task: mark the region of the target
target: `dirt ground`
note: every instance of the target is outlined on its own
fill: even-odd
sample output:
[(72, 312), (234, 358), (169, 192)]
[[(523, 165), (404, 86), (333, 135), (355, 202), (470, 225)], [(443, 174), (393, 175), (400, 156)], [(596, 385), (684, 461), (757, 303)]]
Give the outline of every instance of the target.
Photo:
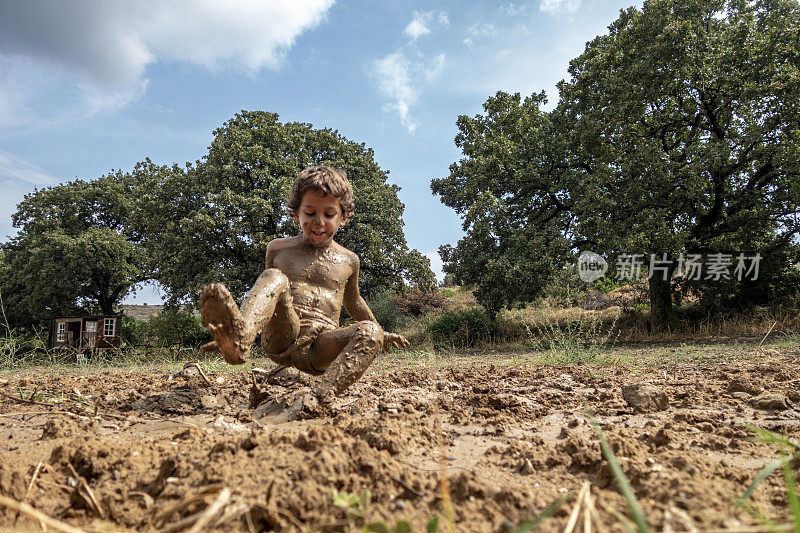
[[(777, 472), (763, 483), (751, 499), (755, 510), (734, 509), (734, 503), (763, 466), (778, 455), (776, 446), (754, 441), (744, 422), (800, 439), (800, 359), (797, 348), (758, 348), (750, 346), (719, 358), (664, 358), (656, 363), (550, 366), (519, 362), (519, 354), (438, 360), (437, 365), (408, 364), (373, 369), (330, 408), (320, 408), (301, 421), (252, 420), (250, 402), (286, 390), (279, 379), (245, 371), (208, 373), (208, 382), (192, 367), (173, 378), (170, 371), (28, 371), (0, 376), (0, 496), (27, 503), (48, 517), (90, 531), (112, 531), (251, 530), (342, 531), (383, 520), (392, 527), (401, 519), (410, 522), (414, 531), (424, 531), (429, 518), (441, 513), (440, 530), (445, 531), (450, 507), (457, 531), (504, 531), (536, 516), (561, 497), (564, 506), (539, 526), (545, 531), (563, 530), (574, 507), (581, 513), (575, 532), (584, 528), (584, 514), (591, 519), (594, 531), (623, 529), (613, 510), (629, 514), (584, 409), (593, 410), (651, 525), (658, 530), (682, 531), (758, 524), (758, 512), (780, 524), (788, 519), (785, 488)], [(622, 386), (646, 383), (666, 394), (667, 409), (639, 413), (623, 398)], [(26, 514), (0, 507), (0, 530), (40, 530), (38, 522)], [(366, 488), (370, 494), (341, 507), (334, 504), (333, 491), (360, 494)], [(589, 496), (578, 509), (575, 502), (582, 486), (589, 486)]]

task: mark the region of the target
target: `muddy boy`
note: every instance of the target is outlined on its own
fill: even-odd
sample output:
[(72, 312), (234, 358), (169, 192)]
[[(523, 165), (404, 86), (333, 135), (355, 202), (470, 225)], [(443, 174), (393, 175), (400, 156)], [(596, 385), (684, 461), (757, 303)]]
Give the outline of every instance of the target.
[[(303, 170), (296, 178), (287, 207), (295, 222), (299, 223), (303, 233), (294, 237), (275, 239), (269, 243), (266, 255), (266, 267), (244, 299), (239, 309), (223, 284), (206, 285), (200, 296), (201, 317), (214, 338), (204, 349), (218, 349), (229, 364), (244, 364), (253, 341), (260, 335), (263, 348), (269, 357), (280, 365), (291, 366), (309, 374), (322, 376), (314, 390), (318, 397), (341, 393), (359, 378), (383, 348), (409, 345), (405, 337), (382, 330), (359, 291), (359, 257), (333, 240), (335, 233), (353, 217), (353, 190), (344, 172), (325, 166), (315, 166)], [(338, 326), (342, 305), (357, 322), (345, 327)]]

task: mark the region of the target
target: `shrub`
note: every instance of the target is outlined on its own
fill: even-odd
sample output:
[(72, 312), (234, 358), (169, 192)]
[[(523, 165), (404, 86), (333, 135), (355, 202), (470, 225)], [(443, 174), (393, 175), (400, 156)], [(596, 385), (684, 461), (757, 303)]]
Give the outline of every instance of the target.
[(442, 288), (441, 287), (440, 292), (445, 298), (450, 298), (454, 297), (457, 291), (455, 289), (447, 288)]
[(211, 336), (202, 323), (200, 317), (193, 315), (190, 311), (183, 309), (165, 309), (162, 313), (153, 316), (147, 325), (148, 336), (151, 343), (163, 346), (174, 346), (178, 345), (183, 347), (198, 346), (212, 340)]
[(480, 307), (473, 307), (468, 309), (446, 312), (439, 316), (427, 327), (435, 346), (447, 346), (459, 347), (474, 346), (481, 343), (490, 342), (495, 338), (498, 329), (496, 321), (492, 320), (484, 308)]
[(399, 296), (397, 299), (397, 307), (402, 314), (414, 316), (420, 316), (429, 312), (439, 310), (445, 305), (445, 296), (437, 290), (424, 292), (414, 288), (407, 296)]
[(561, 307), (571, 307), (576, 306), (587, 290), (588, 284), (579, 278), (577, 268), (571, 267), (560, 269), (556, 271), (545, 288), (542, 295), (542, 299), (547, 300), (554, 306)]
[(390, 290), (385, 290), (376, 294), (369, 303), (369, 306), (372, 311), (374, 316), (377, 321), (385, 331), (394, 331), (400, 324), (400, 316), (397, 303), (397, 299), (394, 293)]
[(149, 325), (147, 322), (131, 317), (123, 316), (122, 321), (122, 325), (121, 336), (124, 343), (130, 346), (144, 345), (148, 343), (149, 329)]

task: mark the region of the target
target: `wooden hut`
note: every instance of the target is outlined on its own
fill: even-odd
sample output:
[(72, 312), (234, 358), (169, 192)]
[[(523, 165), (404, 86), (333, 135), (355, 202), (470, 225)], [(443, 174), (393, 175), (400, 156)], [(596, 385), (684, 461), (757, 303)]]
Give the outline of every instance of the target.
[(70, 349), (78, 353), (95, 352), (107, 349), (117, 348), (121, 347), (121, 315), (94, 315), (92, 316), (68, 317), (56, 317), (53, 321), (53, 328), (51, 334), (51, 346), (56, 349)]

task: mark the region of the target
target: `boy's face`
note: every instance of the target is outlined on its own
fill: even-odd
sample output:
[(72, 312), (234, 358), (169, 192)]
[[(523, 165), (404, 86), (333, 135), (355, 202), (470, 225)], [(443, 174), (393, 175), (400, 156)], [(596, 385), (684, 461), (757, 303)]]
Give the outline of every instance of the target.
[(298, 210), (294, 214), (294, 220), (299, 223), (308, 243), (316, 247), (322, 247), (330, 244), (336, 231), (345, 224), (340, 199), (332, 195), (325, 196), (318, 191), (310, 190), (303, 194)]

